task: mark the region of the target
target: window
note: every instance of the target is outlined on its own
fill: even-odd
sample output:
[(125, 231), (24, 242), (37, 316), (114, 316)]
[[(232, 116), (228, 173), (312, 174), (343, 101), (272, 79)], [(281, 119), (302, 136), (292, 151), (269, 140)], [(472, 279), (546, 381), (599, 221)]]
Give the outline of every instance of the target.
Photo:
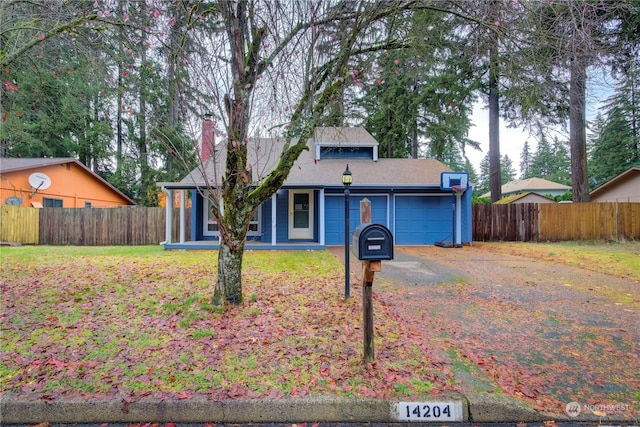
[(48, 208), (52, 208), (59, 207), (59, 208), (63, 207), (63, 199), (45, 198), (47, 197), (43, 198), (43, 207)]
[[(219, 227), (212, 213), (211, 206), (211, 200), (208, 198), (204, 198), (204, 218), (205, 218), (203, 234), (206, 236), (219, 236)], [(258, 207), (253, 213), (253, 215), (249, 225), (247, 236), (259, 236), (261, 232), (260, 220), (261, 216), (261, 207)]]
[(92, 207), (92, 203), (88, 201), (85, 201), (85, 205), (84, 203), (85, 208), (90, 208)]
[(344, 147), (328, 146), (320, 146), (320, 158), (362, 158), (373, 159), (373, 147), (358, 147), (348, 146)]

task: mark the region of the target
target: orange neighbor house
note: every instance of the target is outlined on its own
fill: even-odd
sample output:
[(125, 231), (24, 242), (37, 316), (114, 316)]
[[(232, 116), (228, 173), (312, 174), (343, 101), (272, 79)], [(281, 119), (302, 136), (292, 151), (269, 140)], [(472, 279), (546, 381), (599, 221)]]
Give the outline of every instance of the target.
[(134, 201), (78, 161), (72, 158), (0, 158), (0, 204), (39, 208), (56, 207), (73, 208), (96, 207), (102, 208), (135, 205)]

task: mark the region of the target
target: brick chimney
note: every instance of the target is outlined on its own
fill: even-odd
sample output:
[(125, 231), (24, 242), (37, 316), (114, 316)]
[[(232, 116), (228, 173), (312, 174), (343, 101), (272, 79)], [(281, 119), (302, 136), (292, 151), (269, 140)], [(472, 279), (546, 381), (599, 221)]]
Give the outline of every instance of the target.
[(215, 125), (212, 119), (212, 115), (210, 113), (206, 113), (203, 120), (202, 124), (201, 151), (201, 160), (203, 163), (213, 156), (215, 149)]

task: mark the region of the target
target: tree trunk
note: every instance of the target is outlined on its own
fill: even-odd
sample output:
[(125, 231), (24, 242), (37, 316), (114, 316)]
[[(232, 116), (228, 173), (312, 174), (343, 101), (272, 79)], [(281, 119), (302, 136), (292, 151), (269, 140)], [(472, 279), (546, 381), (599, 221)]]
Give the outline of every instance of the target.
[[(490, 35), (489, 56), (490, 67), (489, 74), (489, 162), (491, 203), (496, 202), (502, 198), (501, 191), (501, 177), (499, 127), (500, 116), (499, 111), (499, 72), (498, 35), (493, 31)], [(491, 5), (491, 11), (494, 22), (499, 22), (499, 2), (494, 0)]]
[(590, 200), (588, 184), (586, 143), (585, 130), (586, 126), (585, 117), (585, 105), (586, 67), (583, 61), (574, 57), (571, 64), (570, 87), (570, 109), (569, 114), (571, 165), (571, 178), (573, 194), (572, 198), (573, 202), (587, 202)]
[(491, 202), (493, 203), (501, 199), (501, 176), (499, 128), (499, 113), (498, 62), (497, 46), (493, 45), (490, 49), (489, 98), (489, 160), (490, 182)]
[(221, 305), (227, 302), (236, 305), (241, 304), (243, 300), (242, 291), (242, 264), (244, 249), (244, 245), (234, 248), (228, 247), (230, 246), (221, 240), (218, 256), (218, 275), (214, 292), (213, 301), (213, 305)]
[[(124, 85), (122, 76), (123, 74), (123, 60), (120, 53), (117, 59), (117, 106), (116, 110), (117, 114), (116, 123), (116, 171), (121, 172), (123, 153), (123, 132), (122, 125), (123, 121), (122, 112)], [(124, 39), (124, 26), (119, 26), (118, 34), (119, 38), (118, 43), (123, 43)], [(119, 0), (118, 5), (120, 16), (124, 15), (124, 8), (123, 1)]]
[(412, 122), (412, 158), (417, 160), (418, 156), (418, 130), (417, 117), (414, 122), (413, 124)]

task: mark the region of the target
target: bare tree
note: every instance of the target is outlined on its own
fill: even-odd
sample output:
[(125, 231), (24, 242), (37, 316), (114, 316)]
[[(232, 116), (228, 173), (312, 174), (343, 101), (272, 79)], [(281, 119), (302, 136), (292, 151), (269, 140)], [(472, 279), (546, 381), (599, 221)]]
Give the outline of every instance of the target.
[[(221, 182), (213, 182), (204, 196), (209, 197), (220, 234), (220, 248), (218, 254), (218, 274), (213, 299), (214, 304), (242, 303), (242, 262), (246, 235), (254, 211), (281, 187), (301, 152), (308, 149), (307, 142), (333, 102), (339, 99), (343, 88), (362, 76), (363, 70), (357, 69), (357, 56), (396, 46), (394, 41), (385, 39), (378, 23), (413, 6), (430, 7), (431, 2), (422, 3), (400, 0), (385, 3), (363, 2), (312, 2), (304, 1), (280, 2), (240, 0), (233, 2), (223, 0), (209, 5), (200, 11), (202, 18), (216, 21), (218, 30), (200, 34), (199, 45), (207, 48), (199, 52), (200, 58), (208, 58), (206, 67), (198, 67), (199, 77), (214, 95), (214, 115), (221, 124), (226, 135), (224, 146), (226, 157)], [(262, 174), (253, 170), (248, 161), (252, 135), (266, 134), (279, 135), (285, 141), (274, 168)], [(207, 182), (212, 180), (202, 168), (201, 178)]]

